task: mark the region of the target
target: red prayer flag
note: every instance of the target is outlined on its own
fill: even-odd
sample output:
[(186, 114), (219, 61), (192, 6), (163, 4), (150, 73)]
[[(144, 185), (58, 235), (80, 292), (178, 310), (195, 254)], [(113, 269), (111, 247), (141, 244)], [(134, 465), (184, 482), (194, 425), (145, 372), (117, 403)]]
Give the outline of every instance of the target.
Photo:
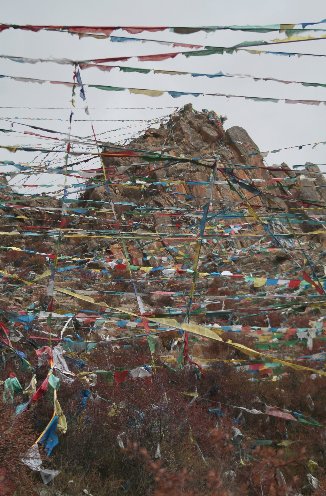
[(31, 401), (37, 401), (42, 397), (43, 397), (48, 388), (48, 385), (49, 379), (47, 376), (46, 378), (42, 383), (41, 385), (32, 396)]
[(179, 53), (180, 52), (175, 52), (177, 53), (170, 53), (151, 55), (147, 55), (139, 56), (136, 58), (140, 61), (162, 61), (168, 59), (172, 59), (176, 57)]
[(318, 293), (322, 295), (326, 293), (324, 291), (320, 284), (316, 284), (316, 282), (312, 280), (310, 276), (304, 271), (303, 272), (303, 276), (304, 280), (310, 283), (315, 288)]
[(122, 29), (130, 34), (137, 34), (141, 33), (145, 31), (150, 32), (156, 32), (163, 31), (167, 29), (167, 27), (148, 27), (144, 26), (146, 27), (122, 27)]
[(288, 287), (292, 289), (297, 289), (300, 285), (301, 281), (298, 279), (292, 279), (294, 280), (290, 280)]
[(9, 335), (9, 331), (7, 327), (1, 322), (0, 323), (0, 327), (1, 329), (4, 333), (6, 337), (7, 344), (10, 344)]
[(127, 370), (123, 371), (118, 371), (114, 372), (114, 379), (115, 383), (119, 384), (124, 382), (128, 379), (129, 371)]

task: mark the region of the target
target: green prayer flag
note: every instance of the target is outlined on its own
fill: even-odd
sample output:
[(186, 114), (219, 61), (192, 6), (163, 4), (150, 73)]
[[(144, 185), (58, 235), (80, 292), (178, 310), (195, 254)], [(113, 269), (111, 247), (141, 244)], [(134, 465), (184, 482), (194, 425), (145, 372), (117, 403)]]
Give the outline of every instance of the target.
[(112, 371), (101, 370), (97, 370), (94, 372), (98, 375), (100, 375), (109, 383), (113, 383), (114, 377), (114, 375)]
[(52, 374), (49, 377), (49, 385), (55, 390), (59, 388), (60, 383), (60, 379)]
[(8, 377), (4, 383), (3, 400), (5, 402), (9, 401), (12, 402), (16, 393), (22, 392), (23, 389), (17, 377)]
[(153, 354), (155, 352), (157, 340), (157, 337), (149, 335), (147, 336), (147, 340), (151, 354)]
[(126, 89), (124, 88), (111, 86), (101, 85), (94, 85), (90, 84), (89, 87), (98, 89), (108, 91), (123, 91)]
[(151, 72), (151, 70), (149, 69), (138, 68), (132, 67), (121, 67), (119, 68), (121, 72), (130, 72), (143, 73), (147, 74)]
[(215, 48), (206, 48), (208, 49), (194, 51), (184, 52), (183, 55), (187, 57), (198, 56), (206, 56), (214, 54), (223, 54), (225, 49), (222, 47), (217, 47)]

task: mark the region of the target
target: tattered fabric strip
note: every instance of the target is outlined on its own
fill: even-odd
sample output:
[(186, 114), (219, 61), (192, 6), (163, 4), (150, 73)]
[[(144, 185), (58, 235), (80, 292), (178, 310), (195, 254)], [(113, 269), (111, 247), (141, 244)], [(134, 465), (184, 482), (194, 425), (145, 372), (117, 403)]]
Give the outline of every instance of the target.
[[(91, 84), (87, 84), (86, 87), (115, 92), (128, 90), (132, 94), (138, 94), (153, 97), (158, 97), (167, 94), (174, 98), (185, 96), (192, 96), (196, 97), (201, 96), (209, 96), (231, 98), (237, 98), (259, 102), (278, 103), (280, 102), (288, 104), (298, 104), (313, 105), (317, 106), (321, 104), (326, 104), (326, 100), (311, 100), (313, 99), (298, 100), (283, 98), (261, 97), (229, 94), (204, 92), (191, 92), (168, 90), (162, 90), (142, 88), (138, 88), (114, 86)], [(0, 78), (8, 78), (20, 82), (41, 84), (46, 83), (62, 85), (72, 87), (73, 83), (69, 82), (48, 80), (32, 78), (19, 77), (8, 75), (0, 75)]]
[(122, 30), (132, 34), (138, 34), (144, 32), (155, 32), (170, 31), (179, 34), (190, 34), (202, 31), (207, 33), (222, 30), (257, 32), (261, 33), (277, 31), (282, 32), (298, 32), (306, 30), (313, 31), (325, 31), (320, 28), (314, 28), (310, 27), (326, 23), (326, 19), (316, 22), (286, 23), (281, 23), (265, 25), (228, 25), (206, 26), (195, 26), (191, 27), (187, 26), (108, 26), (66, 25), (29, 25), (7, 24), (0, 24), (0, 32), (10, 29), (22, 30), (34, 32), (38, 32), (43, 30), (48, 31), (65, 31), (71, 34), (88, 35), (94, 35), (95, 37), (99, 35), (110, 36), (113, 31), (118, 30)]
[[(213, 330), (203, 326), (191, 323), (187, 324), (181, 324), (174, 320), (170, 319), (147, 318), (148, 322), (155, 322), (166, 326), (172, 329), (178, 329), (221, 342), (237, 349), (247, 355), (257, 357), (267, 358), (272, 362), (277, 362), (284, 366), (292, 368), (299, 371), (303, 371), (312, 372), (319, 375), (326, 376), (326, 371), (311, 368), (280, 359), (274, 356), (259, 352), (243, 345), (239, 343), (236, 343), (231, 340), (224, 341), (220, 335), (222, 331), (215, 329)], [(62, 288), (57, 288), (57, 291), (72, 297), (83, 300), (103, 308), (111, 308), (115, 310), (122, 311), (131, 316), (140, 318), (140, 316), (124, 309), (120, 308), (109, 307), (105, 302), (97, 302), (92, 297), (81, 295), (69, 290)]]
[(92, 63), (90, 61), (84, 62), (73, 61), (68, 59), (37, 59), (4, 55), (0, 55), (0, 59), (5, 59), (16, 62), (23, 63), (29, 63), (34, 64), (40, 62), (46, 63), (69, 64), (73, 65), (78, 63), (82, 70), (83, 69), (96, 68), (105, 71), (110, 71), (113, 69), (118, 69), (122, 72), (126, 73), (155, 74), (159, 74), (175, 76), (180, 76), (188, 75), (194, 77), (221, 78), (240, 78), (251, 79), (255, 81), (269, 81), (287, 84), (296, 84), (308, 87), (322, 87), (326, 88), (326, 83), (311, 82), (292, 80), (286, 80), (269, 77), (259, 77), (248, 74), (236, 74), (224, 73), (220, 71), (216, 73), (200, 73), (183, 71), (161, 70), (150, 68), (142, 68), (114, 65), (107, 65)]

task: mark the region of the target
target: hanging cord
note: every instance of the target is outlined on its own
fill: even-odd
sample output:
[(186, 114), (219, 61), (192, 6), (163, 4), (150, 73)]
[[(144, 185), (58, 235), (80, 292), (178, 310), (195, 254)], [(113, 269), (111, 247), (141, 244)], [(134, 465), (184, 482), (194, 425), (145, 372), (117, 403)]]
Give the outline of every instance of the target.
[[(209, 202), (204, 206), (202, 218), (199, 227), (199, 237), (197, 241), (195, 249), (195, 253), (193, 265), (193, 274), (192, 283), (188, 299), (186, 314), (184, 321), (186, 323), (190, 322), (191, 311), (198, 278), (198, 268), (201, 250), (202, 250), (204, 234), (208, 216), (208, 212), (212, 209), (213, 199), (213, 190), (216, 177), (216, 161), (212, 170), (210, 178), (209, 197)], [(189, 362), (189, 337), (187, 331), (184, 334), (184, 363)]]
[[(92, 119), (91, 118), (88, 105), (86, 105), (85, 111), (90, 117), (92, 131), (95, 142), (97, 149), (101, 162), (104, 179), (104, 186), (109, 198), (109, 202), (112, 210), (115, 221), (118, 223), (119, 219), (115, 209), (114, 203), (112, 199), (110, 187), (109, 186), (110, 182), (105, 165), (104, 159), (100, 149)], [(138, 292), (137, 288), (136, 283), (133, 277), (131, 266), (130, 256), (125, 242), (121, 235), (120, 230), (117, 236), (123, 252), (126, 261), (131, 283), (132, 284), (139, 311), (142, 316), (145, 312), (145, 309), (141, 297)], [(78, 84), (81, 88), (80, 93), (81, 98), (86, 101), (86, 95), (82, 81), (81, 76), (81, 71), (79, 67), (77, 70), (77, 80)], [(145, 330), (149, 330), (148, 323), (144, 321)]]
[[(67, 193), (67, 181), (69, 158), (71, 147), (70, 139), (72, 130), (73, 110), (71, 110), (69, 119), (68, 140), (66, 147), (66, 151), (64, 165), (64, 187), (62, 199), (61, 218), (59, 229), (59, 235), (57, 238), (55, 250), (51, 266), (51, 273), (47, 290), (47, 295), (49, 299), (47, 310), (49, 313), (47, 323), (51, 328), (52, 314), (54, 307), (54, 299), (55, 279), (58, 263), (58, 259), (61, 252), (62, 238), (62, 230), (65, 226), (66, 221), (65, 216), (67, 213), (66, 201)], [(71, 104), (74, 108), (74, 100), (76, 84), (76, 66), (73, 73), (73, 80)], [(49, 345), (51, 348), (52, 342), (52, 333), (49, 334)]]

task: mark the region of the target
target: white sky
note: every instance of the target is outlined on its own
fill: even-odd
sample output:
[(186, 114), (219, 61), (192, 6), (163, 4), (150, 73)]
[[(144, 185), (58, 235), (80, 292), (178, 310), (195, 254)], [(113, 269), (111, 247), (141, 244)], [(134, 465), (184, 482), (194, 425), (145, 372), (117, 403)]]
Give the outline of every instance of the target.
[[(319, 21), (326, 17), (325, 0), (276, 0), (270, 2), (259, 0), (166, 0), (162, 2), (151, 0), (92, 0), (56, 0), (55, 4), (45, 0), (11, 1), (0, 0), (0, 22), (22, 24), (121, 25), (209, 25), (294, 23)], [(326, 140), (326, 105), (315, 106), (262, 103), (217, 97), (183, 97), (175, 99), (167, 95), (155, 98), (121, 92), (107, 92), (86, 88), (87, 101), (97, 134), (121, 127), (125, 129), (104, 135), (110, 141), (127, 139), (141, 125), (130, 122), (97, 122), (106, 119), (149, 119), (168, 114), (173, 110), (166, 107), (179, 106), (191, 102), (196, 109), (211, 109), (228, 117), (227, 126), (240, 125), (246, 129), (262, 151), (266, 150)], [(217, 78), (213, 79), (184, 76), (125, 74), (116, 70), (105, 73), (96, 69), (89, 69), (82, 72), (83, 83), (183, 91), (232, 93), (245, 95), (281, 98), (326, 100), (326, 88), (309, 88), (297, 85), (284, 85), (273, 82), (256, 82), (246, 79)], [(182, 56), (162, 62), (139, 63), (134, 59), (123, 65), (196, 72), (211, 73), (221, 71), (231, 73), (244, 73), (256, 76), (325, 83), (326, 75), (325, 59), (309, 57), (286, 57), (267, 55), (242, 54), (186, 58)], [(10, 30), (0, 33), (0, 54), (30, 57), (82, 59), (160, 53), (180, 50), (152, 43), (112, 43), (107, 39), (103, 40), (46, 32), (34, 33)], [(57, 110), (23, 109), (0, 109), (0, 117), (9, 117), (16, 121), (67, 132), (69, 122), (60, 122), (55, 119), (68, 119), (70, 110), (71, 89), (62, 86), (28, 84), (0, 79), (0, 106), (65, 107)], [(280, 38), (278, 32), (267, 34), (220, 31), (212, 34), (177, 35), (173, 33), (141, 33), (138, 37), (221, 46), (231, 46), (242, 41)], [(0, 60), (0, 74), (70, 81), (72, 77), (72, 67), (53, 64), (22, 64)], [(310, 147), (268, 155), (267, 164), (285, 162), (292, 164), (311, 162), (326, 163), (326, 145)], [(326, 53), (326, 40), (275, 46), (272, 50), (314, 53)], [(53, 146), (54, 142), (21, 135), (0, 134), (0, 144), (20, 144), (36, 146)], [(14, 154), (0, 150), (0, 159), (27, 162), (34, 158), (35, 154), (21, 152)], [(83, 136), (91, 134), (90, 122), (73, 122), (72, 134)], [(161, 109), (133, 110), (112, 110), (111, 107), (165, 107)], [(62, 182), (52, 176), (38, 178), (37, 183)], [(89, 119), (82, 109), (75, 111), (74, 119)], [(0, 128), (10, 128), (11, 122), (2, 120)], [(14, 124), (13, 129), (21, 131), (29, 129)], [(19, 120), (23, 117), (55, 120)], [(113, 35), (130, 36), (117, 30)], [(77, 106), (83, 107), (81, 100), (76, 97)], [(62, 153), (58, 159), (61, 166), (63, 161)], [(326, 29), (325, 23), (317, 27)], [(29, 183), (37, 182), (34, 177)]]

